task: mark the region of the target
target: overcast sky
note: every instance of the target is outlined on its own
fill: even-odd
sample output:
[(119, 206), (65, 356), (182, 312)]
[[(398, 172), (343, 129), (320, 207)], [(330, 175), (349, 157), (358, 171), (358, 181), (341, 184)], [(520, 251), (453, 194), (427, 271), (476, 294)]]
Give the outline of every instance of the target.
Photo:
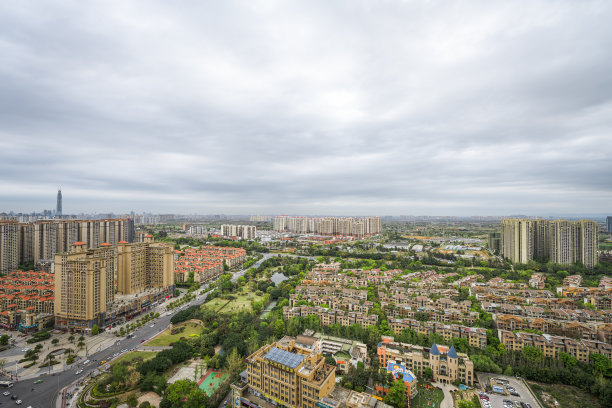
[(54, 208), (57, 186), (63, 189), (65, 213), (138, 211), (192, 213), (386, 215), (390, 214), (461, 215), (612, 213), (612, 1), (356, 1), (86, 1), (17, 1), (0, 2), (0, 211), (30, 211)]

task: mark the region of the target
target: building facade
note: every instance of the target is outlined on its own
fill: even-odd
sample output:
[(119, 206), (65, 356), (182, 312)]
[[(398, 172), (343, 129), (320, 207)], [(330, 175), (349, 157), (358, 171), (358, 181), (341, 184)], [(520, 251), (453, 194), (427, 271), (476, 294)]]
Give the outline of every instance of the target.
[(259, 407), (278, 406), (290, 408), (315, 408), (320, 400), (330, 395), (335, 386), (335, 367), (326, 364), (322, 355), (309, 346), (298, 343), (295, 338), (286, 336), (275, 343), (264, 346), (247, 358), (246, 384), (232, 384), (232, 399), (234, 408), (247, 407)]
[(114, 300), (115, 291), (114, 285), (116, 266), (116, 260), (115, 249), (109, 244), (96, 249), (88, 249), (85, 243), (77, 242), (72, 245), (72, 252), (55, 255), (55, 302), (54, 307), (56, 322), (56, 328), (84, 331), (90, 329), (95, 323), (100, 327), (104, 324), (105, 314), (108, 304)]
[(17, 269), (19, 265), (19, 252), (18, 247), (19, 229), (19, 223), (11, 220), (0, 220), (0, 274), (5, 275)]
[(325, 235), (338, 235), (362, 237), (375, 235), (381, 233), (381, 224), (380, 217), (344, 218), (333, 217), (315, 218), (302, 217), (278, 216), (273, 219), (273, 227), (275, 231), (282, 232), (289, 232), (301, 234), (310, 233)]
[(390, 361), (402, 366), (422, 377), (426, 368), (431, 368), (433, 372), (433, 380), (448, 384), (455, 382), (457, 380), (467, 385), (472, 386), (475, 379), (474, 374), (474, 367), (473, 363), (465, 353), (457, 353), (453, 346), (449, 347), (434, 344), (429, 348), (403, 343), (394, 342), (393, 337), (383, 336), (382, 341), (378, 347), (377, 353), (381, 367), (387, 367)]
[(141, 292), (148, 288), (166, 288), (174, 285), (174, 253), (172, 247), (163, 243), (157, 243), (153, 242), (152, 238), (147, 238), (147, 242), (131, 244), (125, 241), (119, 241), (117, 248), (117, 292), (123, 294), (129, 294)]
[(514, 219), (504, 219), (501, 224), (501, 251), (503, 256), (516, 263), (526, 263), (537, 258), (547, 258), (556, 263), (563, 264), (569, 264), (581, 261), (587, 268), (593, 268), (597, 261), (598, 235), (598, 227), (596, 221), (586, 220), (575, 221), (557, 220), (552, 221), (544, 220)]
[(255, 239), (256, 235), (256, 227), (248, 225), (239, 225), (225, 224), (221, 226), (221, 233), (223, 237), (232, 238), (237, 238), (245, 240), (251, 240)]

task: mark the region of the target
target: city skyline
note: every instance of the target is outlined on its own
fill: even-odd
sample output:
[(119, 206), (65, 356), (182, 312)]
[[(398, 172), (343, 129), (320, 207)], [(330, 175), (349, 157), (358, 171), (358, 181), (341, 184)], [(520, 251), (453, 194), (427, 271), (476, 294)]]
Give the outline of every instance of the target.
[(43, 5), (20, 2), (0, 5), (2, 64), (0, 68), (0, 211), (30, 212), (56, 208), (55, 192), (61, 184), (63, 214), (145, 211), (154, 213), (207, 214), (446, 215), (548, 215), (609, 213), (612, 196), (612, 114), (612, 56), (608, 53), (612, 4), (605, 2), (537, 1), (516, 5), (467, 1), (450, 6), (445, 2), (410, 3), (390, 2), (270, 2), (174, 5), (158, 2), (68, 4), (52, 0)]

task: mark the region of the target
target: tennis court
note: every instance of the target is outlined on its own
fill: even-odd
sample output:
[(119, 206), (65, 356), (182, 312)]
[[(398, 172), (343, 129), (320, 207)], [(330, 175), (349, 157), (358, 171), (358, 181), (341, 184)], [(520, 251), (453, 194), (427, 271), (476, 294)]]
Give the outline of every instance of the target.
[(210, 369), (198, 383), (199, 388), (205, 392), (210, 397), (230, 375), (211, 370)]

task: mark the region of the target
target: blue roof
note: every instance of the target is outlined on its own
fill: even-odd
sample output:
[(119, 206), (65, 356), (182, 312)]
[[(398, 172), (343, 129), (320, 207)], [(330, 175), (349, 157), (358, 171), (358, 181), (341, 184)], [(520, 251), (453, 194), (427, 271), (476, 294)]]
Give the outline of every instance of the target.
[(294, 369), (299, 366), (304, 357), (305, 356), (283, 350), (276, 347), (272, 347), (271, 350), (263, 357), (266, 359)]
[(452, 344), (447, 354), (448, 357), (454, 358), (458, 358), (458, 356), (455, 349), (453, 345)]
[(434, 342), (430, 350), (430, 354), (435, 355), (440, 355), (440, 351), (439, 351), (435, 342)]
[(394, 363), (392, 362), (388, 362), (387, 371), (393, 373), (394, 377), (399, 379), (400, 375), (404, 382), (413, 382), (415, 379), (411, 371), (406, 369), (403, 365)]

